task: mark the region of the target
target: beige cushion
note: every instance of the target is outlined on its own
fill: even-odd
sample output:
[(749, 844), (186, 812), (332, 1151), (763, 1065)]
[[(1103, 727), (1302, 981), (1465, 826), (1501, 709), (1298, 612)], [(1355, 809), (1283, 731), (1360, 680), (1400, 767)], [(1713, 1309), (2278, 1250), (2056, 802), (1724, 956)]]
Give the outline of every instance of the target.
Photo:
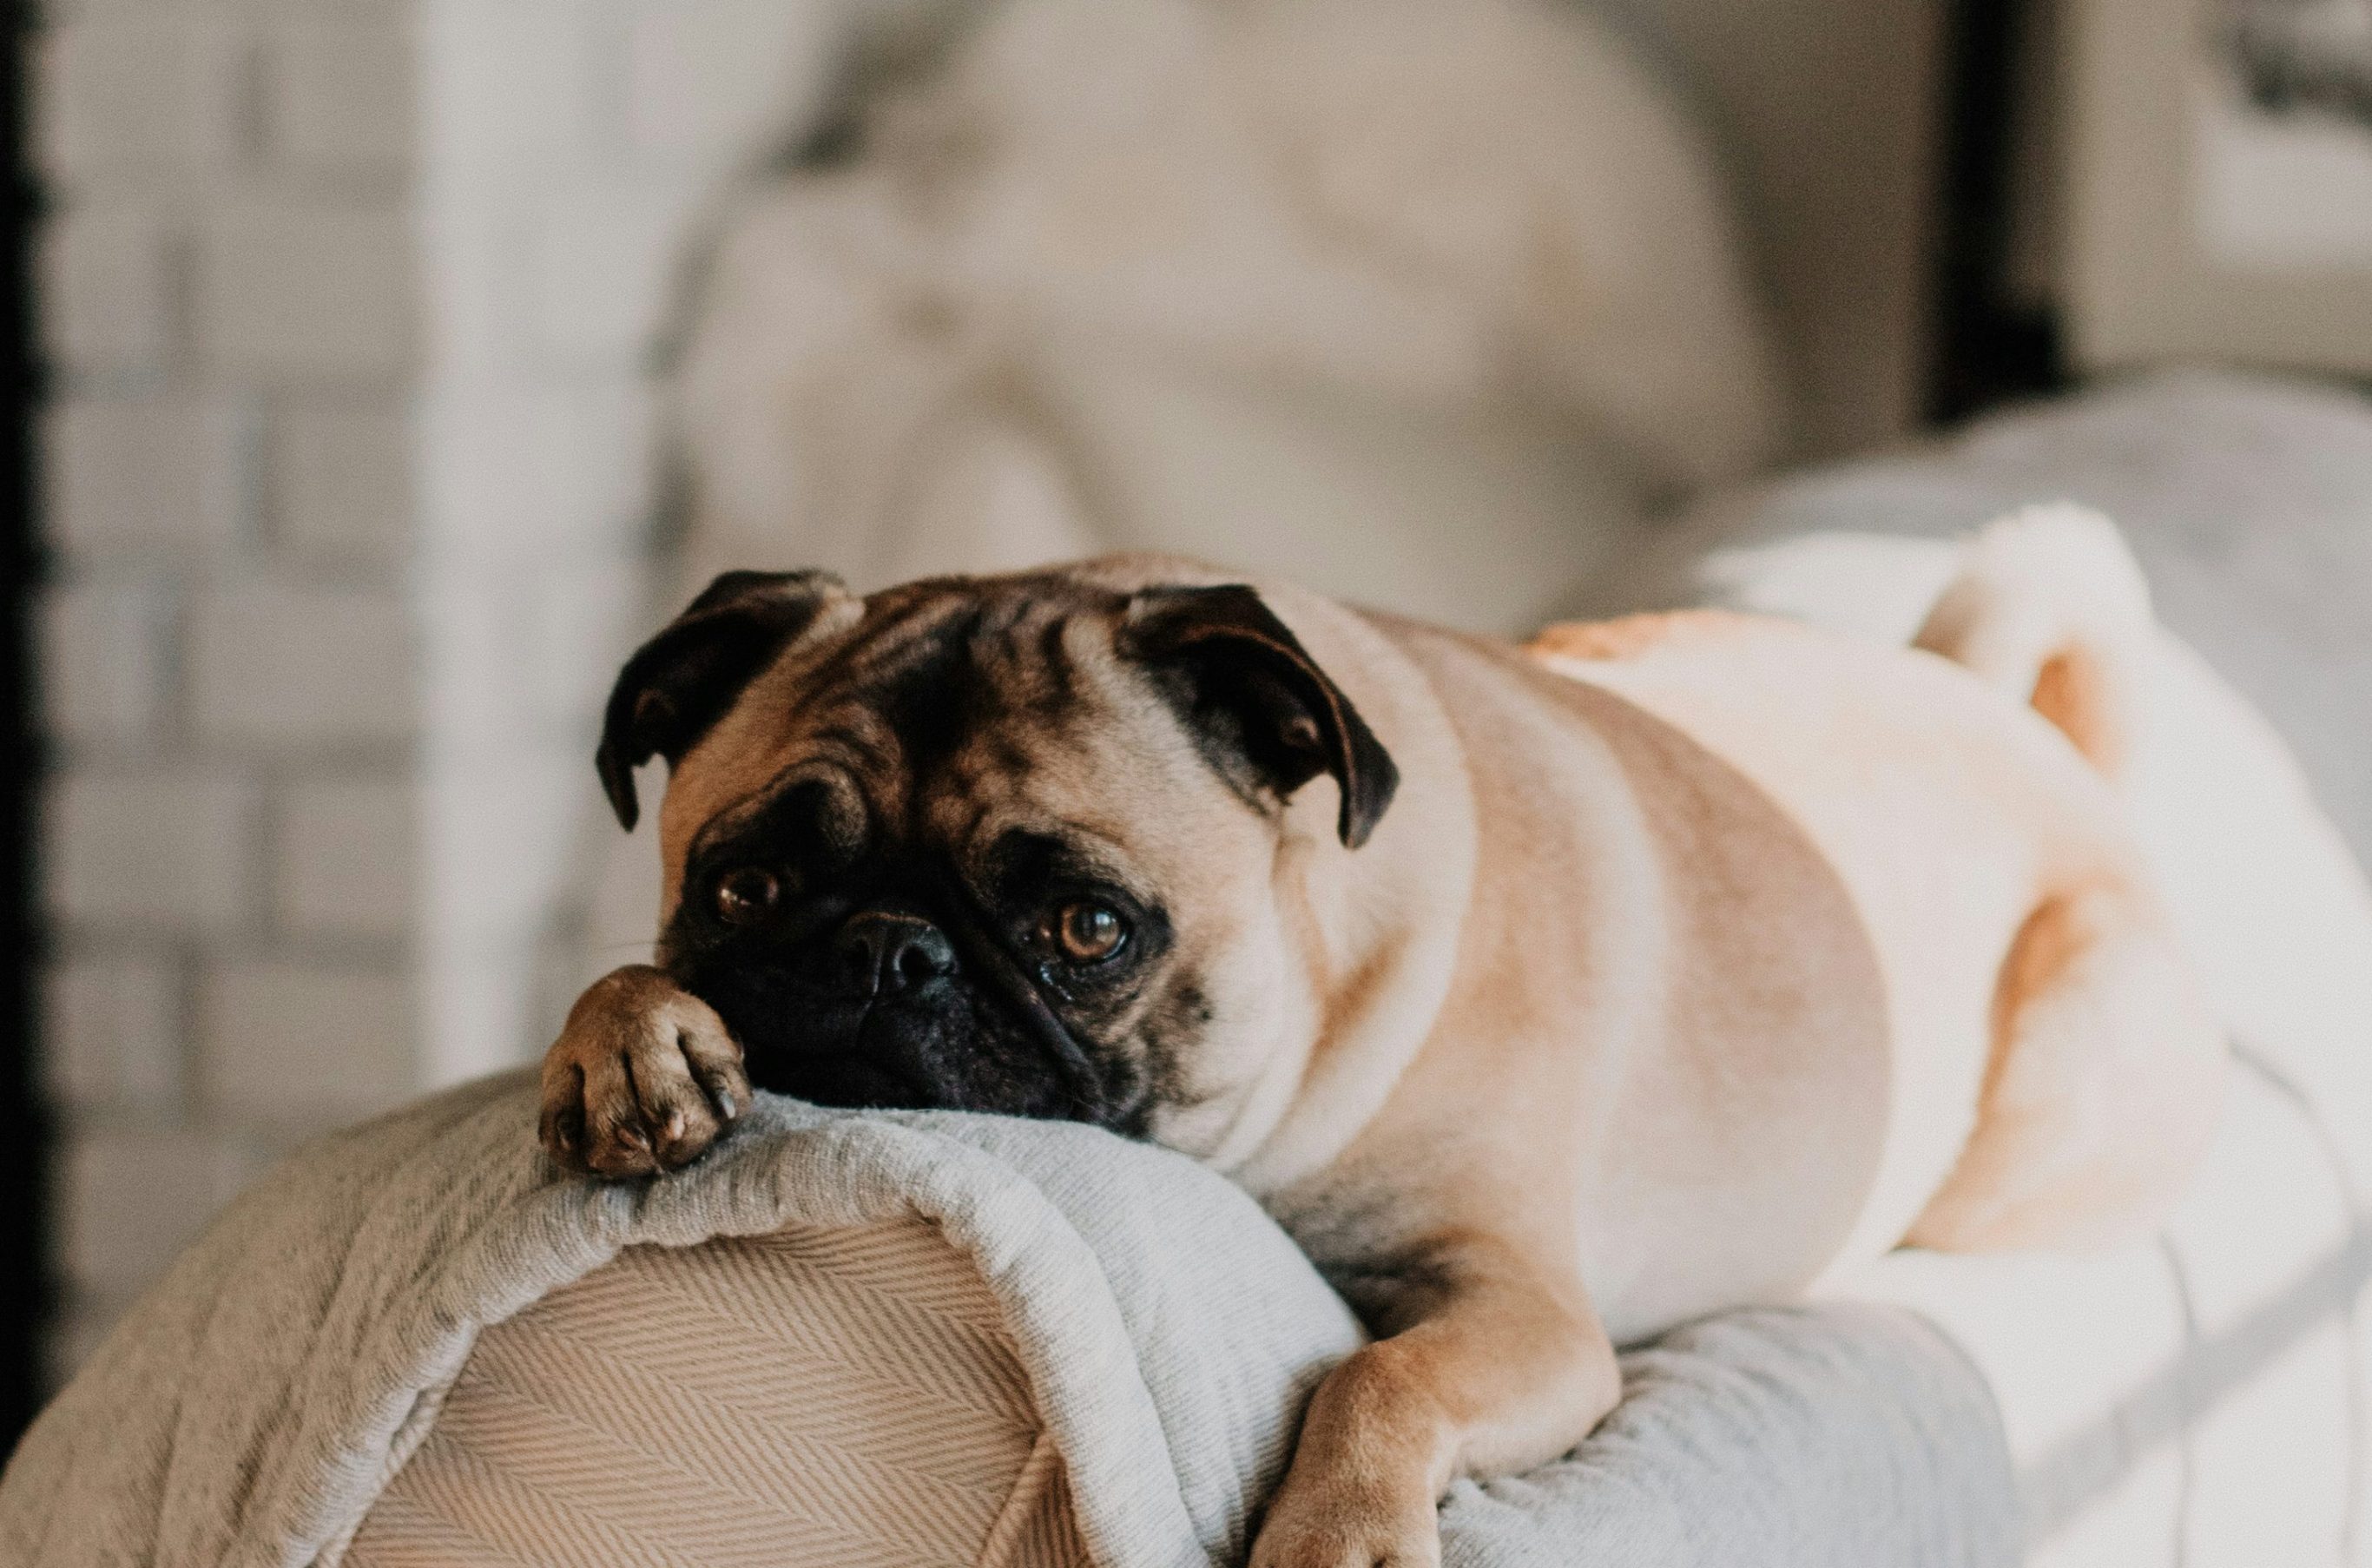
[(480, 1336), (426, 1440), (372, 1508), (344, 1562), (352, 1568), (648, 1564), (650, 1568), (890, 1564), (1085, 1565), (1059, 1457), (1037, 1415), (1016, 1348), (986, 1284), (933, 1225), (912, 1219), (852, 1230), (804, 1228), (676, 1249), (640, 1245)]

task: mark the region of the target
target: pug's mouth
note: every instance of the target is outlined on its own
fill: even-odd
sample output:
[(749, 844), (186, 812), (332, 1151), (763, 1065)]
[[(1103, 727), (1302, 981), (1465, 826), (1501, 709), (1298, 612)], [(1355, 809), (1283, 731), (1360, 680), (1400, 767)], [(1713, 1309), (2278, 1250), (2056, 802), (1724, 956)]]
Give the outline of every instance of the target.
[(859, 1050), (820, 1054), (772, 1052), (750, 1057), (748, 1066), (753, 1086), (827, 1107), (870, 1109), (979, 1109), (987, 1108), (964, 1104), (940, 1086), (926, 1083)]
[(916, 1048), (913, 1022), (895, 1016), (895, 1010), (870, 1000), (855, 1004), (829, 1005), (780, 1022), (787, 1027), (750, 1031), (762, 1044), (744, 1043), (746, 1065), (754, 1086), (828, 1106), (858, 1109), (976, 1109), (988, 1108), (965, 1103), (964, 1086), (942, 1065), (934, 1065), (936, 1052)]
[(1119, 1130), (1131, 1112), (1124, 1097), (1114, 1095), (1092, 1060), (1032, 988), (1027, 1006), (1016, 1007), (963, 974), (947, 972), (891, 993), (850, 994), (848, 987), (817, 983), (813, 968), (692, 963), (680, 967), (678, 982), (715, 1009), (742, 1048), (746, 1069), (753, 1086), (831, 1107), (881, 1109), (956, 1109), (1087, 1122)]

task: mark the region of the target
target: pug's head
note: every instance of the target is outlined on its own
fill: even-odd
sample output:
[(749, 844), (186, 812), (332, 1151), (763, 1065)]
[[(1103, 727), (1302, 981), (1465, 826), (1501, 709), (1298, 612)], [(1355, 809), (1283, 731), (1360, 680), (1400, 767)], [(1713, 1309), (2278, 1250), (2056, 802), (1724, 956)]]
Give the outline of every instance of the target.
[(1348, 699), (1255, 591), (1240, 585), (1129, 587), (1086, 569), (998, 578), (927, 580), (859, 599), (827, 575), (735, 573), (720, 578), (628, 662), (609, 702), (598, 767), (622, 824), (636, 821), (635, 767), (656, 755), (671, 764), (660, 832), (668, 884), (658, 960), (732, 1028), (755, 1085), (831, 1105), (966, 1109), (1087, 1121), (1133, 1134), (1158, 1133), (1161, 1116), (1238, 1097), (1276, 1051), (1314, 1028), (1317, 979), (1302, 971), (1286, 858), (1289, 800), (1322, 778), (1337, 792), (1332, 834), (1356, 849), (1388, 809), (1398, 781), (1393, 762)]

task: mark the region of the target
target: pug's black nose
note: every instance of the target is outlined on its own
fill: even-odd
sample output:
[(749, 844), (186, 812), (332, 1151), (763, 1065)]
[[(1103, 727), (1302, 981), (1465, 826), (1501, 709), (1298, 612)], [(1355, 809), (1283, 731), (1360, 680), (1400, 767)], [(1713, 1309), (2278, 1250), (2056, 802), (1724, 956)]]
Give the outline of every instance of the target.
[(863, 912), (849, 918), (834, 938), (833, 948), (842, 981), (851, 991), (861, 995), (887, 995), (915, 989), (954, 972), (958, 964), (952, 946), (937, 926), (917, 917), (890, 912)]

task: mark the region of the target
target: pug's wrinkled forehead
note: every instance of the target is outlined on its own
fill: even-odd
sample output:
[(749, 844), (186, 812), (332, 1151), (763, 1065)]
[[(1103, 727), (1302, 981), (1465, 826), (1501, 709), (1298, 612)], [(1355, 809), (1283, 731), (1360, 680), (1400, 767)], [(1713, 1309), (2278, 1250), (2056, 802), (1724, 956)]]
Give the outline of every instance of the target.
[[(1028, 795), (1045, 808), (1094, 816), (1099, 803), (1081, 754), (1143, 714), (1130, 712), (1134, 693), (1112, 663), (1110, 633), (1123, 607), (1119, 598), (1052, 583), (989, 596), (959, 585), (921, 584), (877, 597), (847, 632), (789, 648), (755, 679), (678, 772), (688, 788), (677, 814), (692, 844), (715, 838), (794, 785), (824, 807), (825, 828), (845, 847), (873, 838), (956, 845), (978, 839), (989, 817), (1016, 813)], [(1162, 736), (1155, 730), (1134, 738), (1157, 754)]]
[(632, 770), (657, 754), (672, 766), (662, 834), (671, 890), (695, 842), (808, 779), (831, 779), (842, 829), (957, 837), (982, 826), (961, 819), (1033, 802), (1091, 831), (1127, 840), (1159, 824), (1146, 816), (1194, 781), (1215, 780), (1247, 809), (1266, 816), (1320, 772), (1338, 783), (1343, 842), (1364, 842), (1397, 785), (1392, 762), (1351, 704), (1252, 588), (1236, 584), (1115, 588), (1089, 575), (1056, 570), (1006, 577), (927, 579), (858, 599), (826, 573), (727, 574), (629, 661), (610, 701), (598, 767), (620, 821), (631, 829), (639, 814)]

